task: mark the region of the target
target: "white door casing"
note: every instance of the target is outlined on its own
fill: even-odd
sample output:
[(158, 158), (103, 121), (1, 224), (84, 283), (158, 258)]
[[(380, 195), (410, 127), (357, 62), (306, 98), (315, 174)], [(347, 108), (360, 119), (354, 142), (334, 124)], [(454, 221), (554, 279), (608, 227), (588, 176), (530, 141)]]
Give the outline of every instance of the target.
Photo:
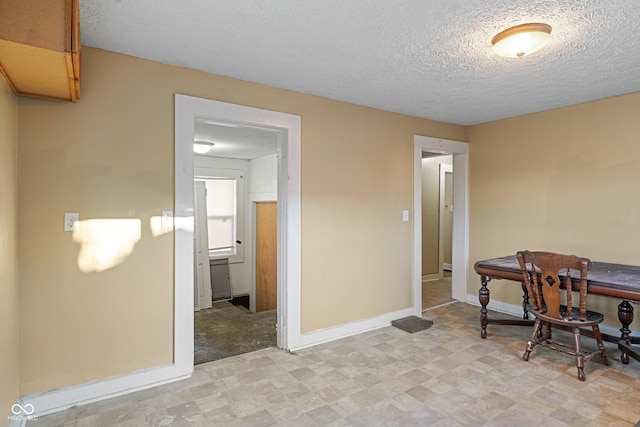
[[(289, 349), (297, 347), (301, 339), (300, 324), (300, 140), (301, 120), (299, 116), (267, 110), (176, 94), (175, 99), (175, 163), (175, 217), (177, 226), (175, 232), (175, 338), (175, 364), (185, 368), (190, 364), (193, 369), (193, 317), (192, 308), (193, 288), (192, 284), (193, 266), (192, 236), (193, 232), (193, 147), (195, 118), (205, 118), (215, 121), (262, 127), (278, 131), (278, 241), (278, 348)], [(189, 248), (184, 244), (189, 239)]]
[[(461, 301), (467, 301), (468, 251), (468, 143), (464, 142), (414, 135), (414, 219), (422, 218), (421, 206), (422, 192), (422, 151), (443, 154), (452, 154), (454, 175), (453, 180), (454, 208), (453, 219), (452, 255), (452, 298)], [(421, 221), (415, 219), (414, 223), (413, 262), (413, 308), (414, 314), (420, 316), (422, 309), (422, 278), (421, 274), (422, 254), (422, 228)]]

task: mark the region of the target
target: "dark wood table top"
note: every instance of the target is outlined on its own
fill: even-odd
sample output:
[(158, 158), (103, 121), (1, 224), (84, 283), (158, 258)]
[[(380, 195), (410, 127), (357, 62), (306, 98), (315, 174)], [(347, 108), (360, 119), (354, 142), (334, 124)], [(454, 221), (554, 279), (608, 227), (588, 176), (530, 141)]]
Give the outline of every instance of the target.
[[(640, 266), (627, 265), (598, 262), (593, 262), (593, 266), (588, 275), (588, 293), (620, 298), (626, 300), (640, 302)], [(522, 281), (522, 274), (516, 255), (511, 255), (492, 259), (475, 262), (474, 268), (477, 274), (484, 275), (492, 278)], [(573, 276), (577, 284), (579, 280), (579, 275)]]

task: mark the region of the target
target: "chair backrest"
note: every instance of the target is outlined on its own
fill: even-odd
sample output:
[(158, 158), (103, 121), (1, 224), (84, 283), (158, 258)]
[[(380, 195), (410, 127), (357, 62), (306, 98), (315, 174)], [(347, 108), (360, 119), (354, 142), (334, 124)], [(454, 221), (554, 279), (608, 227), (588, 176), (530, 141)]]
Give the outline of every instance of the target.
[[(577, 290), (579, 294), (579, 320), (586, 320), (587, 280), (587, 274), (593, 264), (589, 259), (580, 257), (549, 252), (520, 251), (516, 254), (523, 274), (523, 281), (529, 294), (534, 310), (544, 314), (550, 318), (562, 319), (560, 312), (564, 292), (567, 309), (567, 320), (578, 320), (573, 318), (573, 311), (572, 290)], [(577, 271), (580, 277), (579, 287), (572, 286), (572, 275)]]

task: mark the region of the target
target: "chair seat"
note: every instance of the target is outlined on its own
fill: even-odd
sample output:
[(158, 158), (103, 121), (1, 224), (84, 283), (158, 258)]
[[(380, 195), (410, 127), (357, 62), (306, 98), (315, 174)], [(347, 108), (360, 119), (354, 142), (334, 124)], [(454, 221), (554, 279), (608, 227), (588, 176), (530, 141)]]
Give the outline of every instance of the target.
[(574, 320), (568, 319), (568, 311), (566, 306), (562, 305), (560, 307), (560, 314), (563, 319), (558, 319), (554, 317), (550, 317), (534, 309), (532, 312), (537, 318), (551, 323), (562, 324), (573, 326), (592, 326), (601, 323), (604, 319), (604, 315), (600, 313), (587, 310), (586, 313), (586, 321), (579, 320), (579, 308), (575, 307), (572, 308), (572, 316)]

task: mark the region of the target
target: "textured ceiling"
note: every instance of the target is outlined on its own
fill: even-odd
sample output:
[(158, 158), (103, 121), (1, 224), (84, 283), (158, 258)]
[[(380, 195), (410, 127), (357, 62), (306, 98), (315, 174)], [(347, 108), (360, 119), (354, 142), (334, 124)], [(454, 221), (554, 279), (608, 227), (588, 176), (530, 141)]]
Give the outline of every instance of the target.
[[(640, 91), (640, 1), (634, 0), (337, 0), (81, 0), (81, 37), (84, 45), (272, 86), (415, 116), (465, 125), (475, 124), (628, 93)], [(551, 42), (542, 50), (522, 59), (507, 59), (495, 56), (489, 48), (491, 37), (505, 28), (525, 22), (545, 22), (553, 27)]]
[(194, 125), (194, 140), (212, 142), (215, 144), (206, 155), (209, 156), (242, 159), (252, 159), (276, 153), (278, 138), (277, 133), (269, 129), (257, 128), (246, 125), (237, 125), (229, 123), (223, 123), (215, 122), (205, 119), (196, 118)]

